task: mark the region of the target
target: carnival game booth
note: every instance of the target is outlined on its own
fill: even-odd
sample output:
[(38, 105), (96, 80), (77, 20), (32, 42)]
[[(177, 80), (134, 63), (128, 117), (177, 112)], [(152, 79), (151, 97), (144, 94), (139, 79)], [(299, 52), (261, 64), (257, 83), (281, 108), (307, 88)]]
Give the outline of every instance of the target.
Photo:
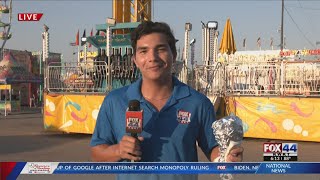
[(2, 111), (6, 115), (7, 113), (17, 111), (18, 113), (21, 109), (20, 97), (19, 92), (15, 87), (9, 84), (10, 85), (4, 85), (0, 84), (0, 105), (0, 114)]
[[(21, 100), (23, 99), (29, 101), (29, 98), (35, 96), (30, 94), (31, 83), (41, 83), (42, 79), (39, 77), (34, 75), (26, 69), (13, 57), (10, 52), (5, 53), (2, 61), (0, 61), (0, 98), (1, 96), (0, 103), (0, 111), (4, 112), (8, 112), (8, 113), (21, 110)], [(25, 93), (29, 92), (29, 94)]]

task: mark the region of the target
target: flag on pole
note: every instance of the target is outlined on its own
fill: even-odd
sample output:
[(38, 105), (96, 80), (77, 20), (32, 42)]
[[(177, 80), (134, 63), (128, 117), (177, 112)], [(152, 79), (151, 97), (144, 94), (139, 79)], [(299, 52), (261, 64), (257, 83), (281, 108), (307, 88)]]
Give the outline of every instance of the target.
[(261, 40), (260, 36), (257, 40), (257, 45), (260, 49), (261, 47)]
[(244, 38), (243, 41), (243, 46), (245, 49), (246, 45), (246, 38)]
[(273, 37), (271, 37), (270, 42), (270, 47), (273, 47)]
[(79, 46), (79, 29), (76, 35), (76, 39), (75, 46)]
[[(86, 30), (84, 30), (82, 38), (85, 38), (86, 36)], [(82, 41), (81, 39), (81, 46), (83, 46), (86, 42), (87, 41)]]
[[(93, 36), (93, 29), (92, 27), (90, 34), (90, 36)], [(92, 46), (90, 42), (88, 47), (90, 48)]]

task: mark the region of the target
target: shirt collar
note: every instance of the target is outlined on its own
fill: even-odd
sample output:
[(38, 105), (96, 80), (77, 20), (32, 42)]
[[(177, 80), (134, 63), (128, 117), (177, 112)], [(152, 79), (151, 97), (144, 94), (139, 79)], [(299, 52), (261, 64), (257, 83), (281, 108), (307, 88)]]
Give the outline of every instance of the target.
[[(185, 84), (181, 82), (175, 77), (173, 75), (173, 87), (174, 85), (173, 93), (172, 97), (176, 99), (177, 100), (181, 99), (190, 95), (190, 91), (189, 87)], [(136, 99), (143, 103), (144, 99), (142, 96), (141, 91), (142, 78), (139, 78), (136, 82), (132, 83), (128, 88), (126, 92), (126, 94), (129, 99), (129, 100)]]

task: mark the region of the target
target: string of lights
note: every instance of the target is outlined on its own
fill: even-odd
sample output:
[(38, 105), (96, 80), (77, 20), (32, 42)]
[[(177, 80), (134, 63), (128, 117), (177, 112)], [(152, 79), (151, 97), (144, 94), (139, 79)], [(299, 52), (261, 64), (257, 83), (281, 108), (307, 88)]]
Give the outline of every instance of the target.
[(299, 6), (289, 5), (285, 5), (288, 7), (293, 8), (297, 8), (306, 10), (319, 11), (320, 11), (320, 8), (316, 8), (306, 7), (302, 7), (301, 4)]
[(284, 8), (286, 11), (288, 15), (292, 21), (295, 25), (296, 27), (299, 31), (305, 40), (314, 48), (316, 48), (314, 44), (306, 37), (305, 33), (303, 33), (303, 32), (299, 26), (295, 21), (285, 6)]

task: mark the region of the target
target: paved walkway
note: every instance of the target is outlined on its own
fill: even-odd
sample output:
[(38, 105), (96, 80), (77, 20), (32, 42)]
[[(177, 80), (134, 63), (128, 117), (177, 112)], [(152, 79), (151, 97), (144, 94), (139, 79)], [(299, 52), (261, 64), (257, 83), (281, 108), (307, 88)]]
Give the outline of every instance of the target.
[[(26, 113), (17, 113), (4, 117), (4, 115), (0, 115), (0, 161), (26, 161), (33, 162), (37, 161), (56, 162), (79, 162), (90, 161), (90, 153), (89, 142), (92, 135), (76, 134), (69, 134), (58, 132), (48, 132), (44, 131), (42, 114), (38, 112), (40, 109)], [(245, 148), (244, 161), (251, 162), (258, 162), (262, 161), (262, 144), (268, 140), (262, 139), (252, 139), (246, 138), (242, 144)], [(31, 180), (50, 179), (54, 180), (58, 178), (59, 180), (70, 179), (84, 180), (91, 179), (97, 179), (110, 180), (114, 179), (114, 175), (31, 175), (20, 175), (18, 179)], [(299, 148), (299, 161), (303, 161), (312, 162), (316, 161), (320, 162), (320, 157), (318, 154), (320, 144), (311, 142), (298, 142)], [(320, 175), (235, 175), (235, 179), (244, 180), (252, 179), (267, 180), (276, 180), (280, 179), (299, 180), (303, 179), (320, 180)], [(198, 180), (206, 180), (219, 179), (217, 175), (201, 175)], [(199, 148), (199, 161), (207, 161), (207, 160)]]
[(38, 107), (31, 107), (31, 108), (26, 106), (22, 106), (20, 111), (11, 112), (7, 112), (5, 113), (2, 109), (0, 112), (0, 119), (4, 117), (12, 115), (27, 114), (40, 114), (42, 110), (42, 108)]

